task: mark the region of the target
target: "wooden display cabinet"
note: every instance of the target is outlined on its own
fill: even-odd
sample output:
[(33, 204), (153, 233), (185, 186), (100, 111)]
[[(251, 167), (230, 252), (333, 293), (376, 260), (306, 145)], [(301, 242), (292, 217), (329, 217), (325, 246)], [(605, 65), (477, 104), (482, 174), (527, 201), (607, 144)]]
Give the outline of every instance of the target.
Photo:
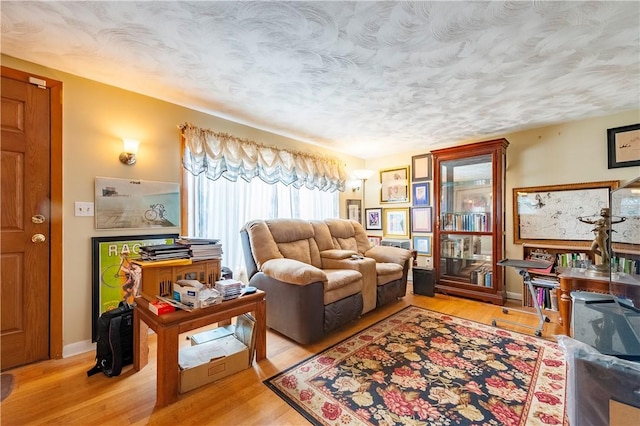
[(215, 286), (215, 281), (219, 280), (221, 272), (221, 264), (220, 259), (211, 259), (187, 263), (183, 260), (154, 262), (135, 261), (142, 267), (141, 290), (141, 296), (150, 301), (155, 301), (157, 296), (172, 297), (173, 293), (173, 283), (179, 280), (186, 279), (196, 280), (211, 286)]
[(504, 257), (504, 206), (506, 151), (509, 143), (505, 138), (431, 151), (434, 162), (434, 192), (436, 224), (434, 228), (434, 265), (437, 290), (444, 293), (481, 300), (500, 305), (505, 304), (504, 268), (495, 264)]

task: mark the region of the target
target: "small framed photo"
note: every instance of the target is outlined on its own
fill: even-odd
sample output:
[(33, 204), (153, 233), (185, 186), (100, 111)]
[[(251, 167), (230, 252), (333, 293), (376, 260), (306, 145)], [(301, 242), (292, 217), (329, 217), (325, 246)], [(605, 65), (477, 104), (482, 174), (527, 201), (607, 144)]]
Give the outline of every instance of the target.
[(369, 236), (367, 237), (371, 245), (371, 247), (375, 247), (381, 245), (381, 240), (383, 239), (379, 236)]
[(430, 186), (429, 182), (425, 182), (421, 183), (415, 183), (412, 185), (413, 191), (413, 206), (426, 206), (430, 205)]
[(365, 208), (365, 230), (382, 230), (382, 208)]
[(432, 232), (432, 207), (415, 207), (411, 209), (412, 214), (411, 219), (411, 224), (412, 232)]
[(431, 236), (422, 236), (420, 237), (413, 237), (413, 246), (414, 250), (416, 250), (419, 255), (432, 256), (431, 243)]
[(427, 154), (412, 156), (412, 182), (418, 182), (427, 181), (432, 179), (432, 161), (431, 154), (427, 153)]
[(409, 170), (409, 166), (406, 166), (397, 168), (384, 170), (380, 170), (380, 180), (381, 184), (380, 203), (406, 203), (410, 201), (410, 195), (409, 191), (410, 187)]
[(385, 208), (383, 211), (383, 233), (384, 237), (399, 238), (409, 238), (409, 208)]
[(357, 199), (346, 199), (347, 219), (352, 220), (362, 223), (361, 206), (361, 200)]
[(640, 123), (607, 130), (608, 140), (608, 168), (633, 167), (640, 166)]

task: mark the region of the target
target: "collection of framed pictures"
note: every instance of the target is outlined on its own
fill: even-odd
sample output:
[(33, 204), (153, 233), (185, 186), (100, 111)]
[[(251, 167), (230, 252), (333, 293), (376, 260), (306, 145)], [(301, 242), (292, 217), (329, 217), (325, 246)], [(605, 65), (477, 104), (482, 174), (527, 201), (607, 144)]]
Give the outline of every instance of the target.
[[(412, 165), (380, 170), (380, 204), (399, 203), (412, 203), (412, 207), (377, 207), (364, 209), (364, 225), (366, 230), (382, 231), (383, 236), (368, 236), (369, 240), (373, 246), (380, 245), (383, 237), (393, 239), (409, 239), (413, 236), (413, 247), (420, 255), (431, 256), (431, 236), (413, 235), (415, 233), (433, 233), (433, 210), (430, 204), (431, 194), (432, 162), (430, 154), (412, 156)], [(349, 217), (356, 217), (355, 211), (352, 216), (353, 200), (347, 200), (347, 208)], [(360, 211), (358, 206), (358, 218)]]

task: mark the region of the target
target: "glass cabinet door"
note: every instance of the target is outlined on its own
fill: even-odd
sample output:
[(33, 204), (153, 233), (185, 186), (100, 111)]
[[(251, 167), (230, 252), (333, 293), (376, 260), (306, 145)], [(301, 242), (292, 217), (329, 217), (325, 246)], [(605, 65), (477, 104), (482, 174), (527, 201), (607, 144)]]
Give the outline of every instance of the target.
[(491, 154), (440, 162), (440, 233), (440, 275), (478, 286), (491, 287), (493, 282), (492, 247), (492, 220), (493, 216), (492, 187), (492, 157)]

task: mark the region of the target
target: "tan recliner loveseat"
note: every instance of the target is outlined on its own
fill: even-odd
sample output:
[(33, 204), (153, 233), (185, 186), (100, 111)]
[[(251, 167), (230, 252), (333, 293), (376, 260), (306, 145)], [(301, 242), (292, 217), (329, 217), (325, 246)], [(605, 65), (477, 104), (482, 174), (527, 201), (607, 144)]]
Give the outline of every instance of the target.
[(377, 247), (371, 248), (363, 228), (358, 222), (340, 219), (328, 219), (324, 221), (308, 221), (296, 219), (253, 220), (243, 227), (241, 234), (249, 284), (267, 292), (267, 326), (300, 343), (307, 344), (318, 340), (329, 332), (377, 307), (391, 302), (406, 294), (407, 275), (411, 256), (409, 251), (394, 247)]

